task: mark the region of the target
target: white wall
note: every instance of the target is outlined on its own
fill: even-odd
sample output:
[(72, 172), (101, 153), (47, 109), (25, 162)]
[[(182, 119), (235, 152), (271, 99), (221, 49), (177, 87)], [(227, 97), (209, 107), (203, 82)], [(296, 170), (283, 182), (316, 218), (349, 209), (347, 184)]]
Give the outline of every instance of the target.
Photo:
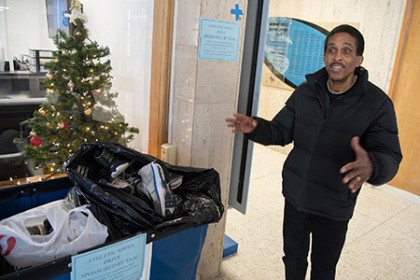
[(111, 54), (111, 64), (113, 68), (111, 74), (114, 78), (113, 81), (113, 89), (119, 93), (118, 101), (119, 109), (126, 117), (126, 122), (140, 129), (140, 133), (136, 137), (134, 141), (130, 143), (131, 147), (147, 154), (148, 146), (150, 91), (153, 15), (153, 0), (121, 0), (117, 1), (107, 0), (81, 0), (84, 7), (84, 12), (88, 17), (88, 21), (86, 25), (90, 32), (90, 37), (100, 45), (109, 47)]

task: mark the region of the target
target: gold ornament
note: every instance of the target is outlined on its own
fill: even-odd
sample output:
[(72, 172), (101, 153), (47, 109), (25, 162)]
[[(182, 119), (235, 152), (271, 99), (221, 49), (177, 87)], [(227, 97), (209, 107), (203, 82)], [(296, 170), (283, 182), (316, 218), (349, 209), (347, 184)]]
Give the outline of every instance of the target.
[(41, 107), (38, 111), (38, 112), (41, 116), (45, 116), (46, 113), (43, 107)]
[(90, 108), (86, 108), (84, 111), (85, 115), (91, 115), (92, 113), (92, 109)]

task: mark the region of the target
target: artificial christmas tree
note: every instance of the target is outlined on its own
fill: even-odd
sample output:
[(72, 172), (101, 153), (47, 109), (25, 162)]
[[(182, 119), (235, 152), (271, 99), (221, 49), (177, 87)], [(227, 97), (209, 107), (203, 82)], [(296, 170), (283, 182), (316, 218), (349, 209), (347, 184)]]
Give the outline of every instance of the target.
[(54, 54), (54, 60), (45, 63), (45, 68), (49, 70), (42, 84), (47, 92), (46, 100), (28, 122), (28, 127), (31, 129), (29, 143), (20, 139), (16, 141), (21, 148), (26, 158), (32, 160), (35, 168), (42, 168), (45, 173), (54, 173), (63, 171), (62, 166), (66, 159), (76, 151), (84, 142), (115, 142), (125, 145), (134, 138), (134, 134), (139, 132), (137, 128), (131, 127), (125, 122), (124, 117), (118, 110), (114, 99), (119, 95), (111, 90), (112, 85), (110, 73), (112, 69), (108, 57), (111, 51), (106, 47), (101, 47), (95, 42), (90, 40), (85, 25), (87, 19), (81, 10), (81, 3), (77, 0), (72, 0), (70, 9), (71, 13), (67, 15), (73, 30), (70, 36), (60, 30), (53, 40), (58, 49)]

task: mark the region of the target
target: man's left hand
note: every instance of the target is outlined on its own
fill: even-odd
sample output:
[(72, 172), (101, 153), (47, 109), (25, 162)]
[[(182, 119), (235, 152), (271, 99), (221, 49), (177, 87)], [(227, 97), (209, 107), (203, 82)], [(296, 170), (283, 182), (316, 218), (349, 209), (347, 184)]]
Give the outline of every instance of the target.
[(343, 183), (346, 184), (352, 193), (356, 192), (373, 174), (373, 166), (372, 162), (369, 157), (367, 151), (360, 145), (360, 141), (359, 137), (353, 137), (351, 141), (351, 146), (355, 153), (356, 160), (345, 165), (340, 169), (340, 173), (346, 174), (343, 179)]

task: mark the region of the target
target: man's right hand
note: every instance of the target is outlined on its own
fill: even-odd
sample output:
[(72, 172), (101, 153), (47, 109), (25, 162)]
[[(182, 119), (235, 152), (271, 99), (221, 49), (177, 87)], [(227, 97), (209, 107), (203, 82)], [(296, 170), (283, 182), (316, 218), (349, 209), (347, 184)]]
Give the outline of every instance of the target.
[(227, 127), (231, 128), (232, 132), (239, 133), (237, 132), (247, 133), (251, 133), (257, 127), (258, 123), (256, 120), (243, 114), (235, 113), (234, 115), (233, 113), (233, 118), (226, 118), (225, 120), (227, 124)]

